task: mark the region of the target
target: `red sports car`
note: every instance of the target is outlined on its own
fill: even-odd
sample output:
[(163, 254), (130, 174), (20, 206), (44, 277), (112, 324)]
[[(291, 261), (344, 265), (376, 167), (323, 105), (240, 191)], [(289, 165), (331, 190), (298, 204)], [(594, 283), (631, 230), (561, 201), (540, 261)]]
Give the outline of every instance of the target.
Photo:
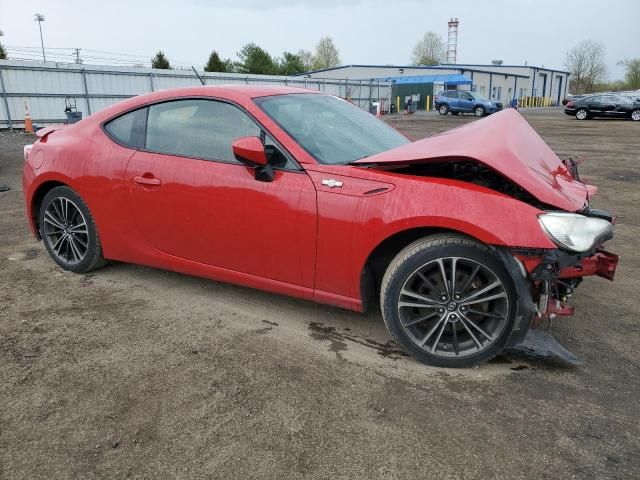
[(414, 142), (368, 113), (339, 98), (303, 89), (255, 86), (218, 86), (167, 90), (128, 99), (70, 126), (50, 127), (38, 132), (39, 140), (25, 148), (24, 187), (27, 217), (33, 232), (61, 267), (81, 274), (103, 266), (107, 259), (142, 264), (285, 294), (358, 311), (368, 310), (379, 300), (384, 320), (392, 336), (417, 359), (435, 366), (464, 367), (487, 361), (508, 347), (561, 350), (561, 346), (532, 342), (541, 320), (573, 311), (565, 302), (586, 275), (613, 279), (618, 257), (600, 248), (613, 234), (613, 217), (588, 205), (595, 188), (580, 182), (574, 163), (563, 163), (516, 111), (509, 109), (452, 131)]

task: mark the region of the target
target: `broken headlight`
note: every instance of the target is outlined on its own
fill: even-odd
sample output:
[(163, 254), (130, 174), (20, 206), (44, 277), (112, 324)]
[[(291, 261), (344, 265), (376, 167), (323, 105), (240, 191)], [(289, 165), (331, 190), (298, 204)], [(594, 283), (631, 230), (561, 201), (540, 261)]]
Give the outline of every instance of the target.
[(573, 213), (557, 212), (543, 213), (538, 216), (541, 226), (546, 233), (559, 247), (576, 252), (585, 252), (591, 249), (597, 242), (601, 242), (612, 238), (613, 228), (611, 223), (601, 218), (595, 218)]

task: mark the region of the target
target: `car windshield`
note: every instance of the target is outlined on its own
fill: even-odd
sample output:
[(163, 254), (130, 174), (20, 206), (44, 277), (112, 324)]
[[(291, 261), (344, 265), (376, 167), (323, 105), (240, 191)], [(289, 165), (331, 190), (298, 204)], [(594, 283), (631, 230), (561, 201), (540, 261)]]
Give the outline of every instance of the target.
[(474, 92), (468, 92), (473, 98), (479, 101), (488, 101), (488, 99)]
[(255, 100), (256, 104), (311, 155), (320, 163), (331, 164), (346, 164), (402, 145), (410, 142), (406, 137), (374, 116), (348, 102), (329, 95), (307, 94), (287, 94), (260, 98)]

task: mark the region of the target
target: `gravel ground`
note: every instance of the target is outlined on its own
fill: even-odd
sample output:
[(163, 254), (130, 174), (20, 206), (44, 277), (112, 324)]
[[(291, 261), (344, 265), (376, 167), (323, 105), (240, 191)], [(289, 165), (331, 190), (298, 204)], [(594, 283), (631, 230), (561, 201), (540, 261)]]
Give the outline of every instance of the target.
[[(30, 235), (23, 212), (21, 182), (22, 146), (34, 138), (18, 134), (0, 133), (0, 184), (9, 184), (11, 191), (0, 194), (0, 479), (323, 478), (544, 479), (632, 479), (640, 477), (640, 409), (638, 291), (640, 264), (640, 171), (639, 167), (640, 125), (622, 121), (575, 121), (556, 109), (528, 111), (523, 114), (560, 156), (584, 156), (583, 176), (601, 187), (594, 206), (618, 213), (617, 235), (609, 248), (623, 256), (614, 284), (598, 278), (588, 279), (576, 293), (577, 315), (554, 323), (554, 336), (586, 362), (580, 368), (504, 357), (479, 368), (457, 371), (429, 368), (407, 357), (390, 341), (378, 312), (365, 316), (325, 306), (159, 270), (116, 263), (86, 276), (62, 272)], [(417, 139), (474, 120), (470, 117), (400, 116), (386, 120)]]

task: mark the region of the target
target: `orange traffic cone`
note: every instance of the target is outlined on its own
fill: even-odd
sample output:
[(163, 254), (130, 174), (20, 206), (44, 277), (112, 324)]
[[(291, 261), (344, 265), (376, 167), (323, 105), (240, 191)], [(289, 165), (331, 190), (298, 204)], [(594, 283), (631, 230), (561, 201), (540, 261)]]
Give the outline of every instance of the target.
[(28, 133), (33, 133), (33, 127), (32, 122), (26, 100), (25, 102), (25, 118), (24, 122), (25, 126), (25, 132)]

